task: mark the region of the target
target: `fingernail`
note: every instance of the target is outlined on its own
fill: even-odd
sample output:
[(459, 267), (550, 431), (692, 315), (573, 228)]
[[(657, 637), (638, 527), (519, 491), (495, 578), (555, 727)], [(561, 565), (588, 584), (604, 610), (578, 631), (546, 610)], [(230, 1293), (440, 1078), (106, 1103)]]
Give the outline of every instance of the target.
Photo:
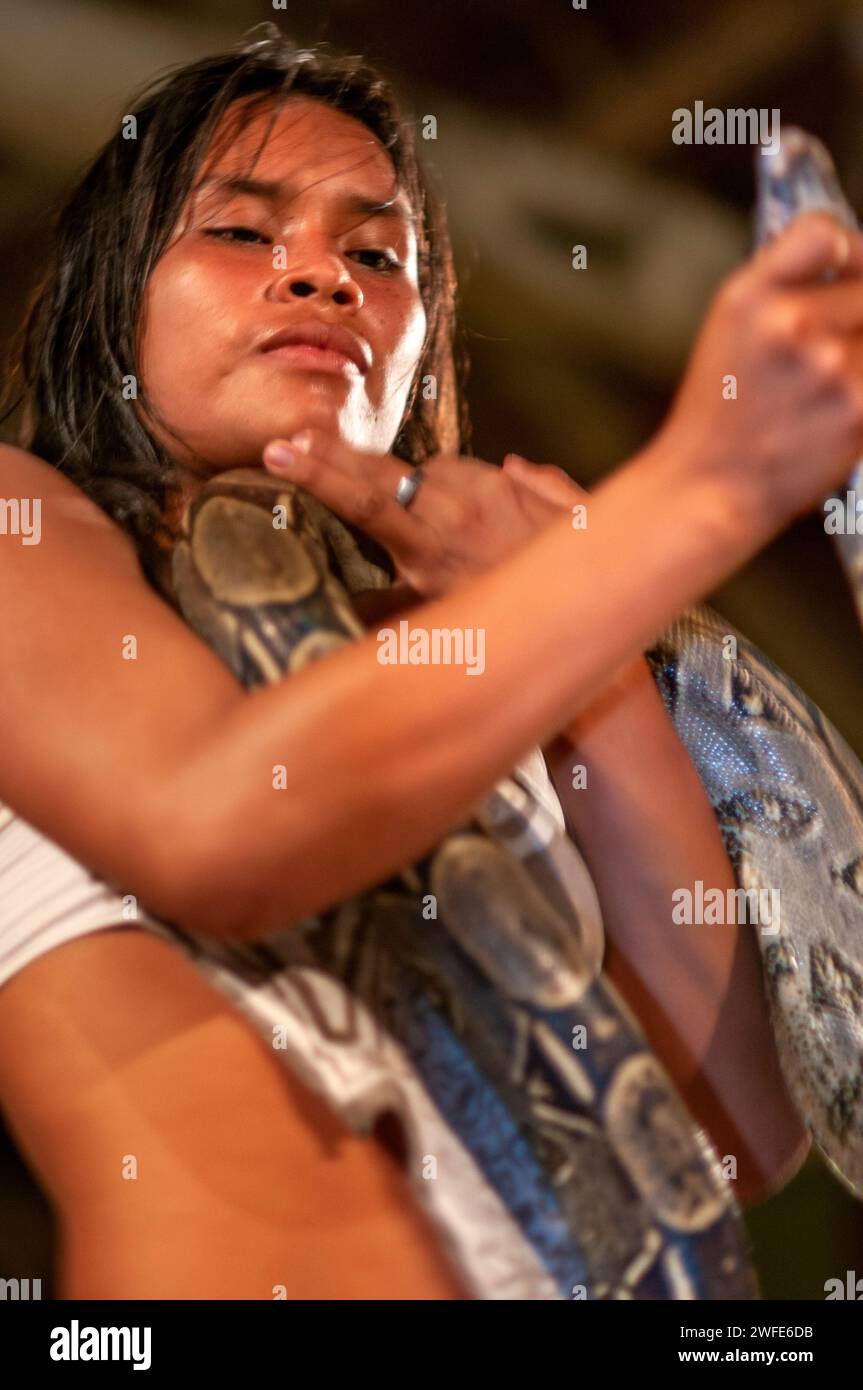
[(300, 452), (306, 453), (310, 451), (312, 440), (311, 432), (308, 428), (290, 436), (290, 442), (293, 447)]
[(268, 445), (265, 452), (267, 462), (274, 467), (288, 469), (297, 462), (296, 450), (284, 443), (279, 442)]

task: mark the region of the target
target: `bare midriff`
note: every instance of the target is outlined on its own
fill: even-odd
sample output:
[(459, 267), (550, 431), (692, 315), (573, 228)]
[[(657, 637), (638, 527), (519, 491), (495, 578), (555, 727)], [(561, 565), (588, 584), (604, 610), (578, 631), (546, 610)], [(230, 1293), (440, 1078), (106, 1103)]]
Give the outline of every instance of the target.
[(120, 927), (80, 938), (37, 959), (0, 989), (0, 1100), (13, 1135), (59, 1215), (59, 1298), (257, 1299), (448, 1299), (468, 1297), (443, 1255), (435, 1231), (416, 1205), (397, 1159), (398, 1132), (385, 1124), (377, 1139), (354, 1136), (277, 1058), (176, 949), (136, 928)]

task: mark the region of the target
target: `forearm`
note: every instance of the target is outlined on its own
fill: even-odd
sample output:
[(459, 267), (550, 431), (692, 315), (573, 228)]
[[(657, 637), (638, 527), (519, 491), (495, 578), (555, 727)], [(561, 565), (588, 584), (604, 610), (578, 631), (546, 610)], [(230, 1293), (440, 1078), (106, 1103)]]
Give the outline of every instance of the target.
[[(566, 515), (502, 564), (411, 613), (411, 627), (484, 630), (485, 670), (473, 678), (457, 665), (380, 665), (376, 638), (368, 636), (289, 678), (239, 701), (204, 737), (165, 789), (171, 816), (199, 826), (191, 840), (199, 871), (181, 876), (186, 895), (173, 919), (217, 934), (246, 935), (275, 930), (370, 886), (429, 850), (533, 744), (550, 738), (673, 616), (744, 559), (770, 532), (763, 520), (738, 517), (724, 494), (685, 473), (672, 458), (650, 456), (626, 467), (590, 502), (588, 529), (575, 531)], [(273, 790), (273, 767), (282, 764), (287, 770), (287, 789)], [(525, 672), (542, 672), (542, 678), (526, 681)]]
[[(599, 893), (608, 940), (607, 971), (636, 1011), (655, 1050), (675, 1078), (691, 1108), (710, 1133), (721, 1154), (737, 1158), (737, 1193), (753, 1199), (801, 1162), (809, 1143), (786, 1094), (773, 1041), (753, 925), (683, 925), (672, 922), (673, 892), (701, 880), (705, 890), (735, 888), (734, 874), (708, 797), (668, 715), (643, 657), (625, 667), (602, 695), (571, 722), (546, 751), (573, 835), (583, 852)], [(572, 766), (584, 766), (587, 786), (573, 789)]]

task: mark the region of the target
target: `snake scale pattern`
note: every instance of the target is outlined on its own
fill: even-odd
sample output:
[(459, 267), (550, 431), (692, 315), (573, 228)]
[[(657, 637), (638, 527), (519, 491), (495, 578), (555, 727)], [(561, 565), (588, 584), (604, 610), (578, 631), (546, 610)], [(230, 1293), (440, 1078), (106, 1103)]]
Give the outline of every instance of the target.
[[(748, 1299), (759, 1295), (732, 1189), (706, 1136), (687, 1111), (631, 1014), (602, 971), (603, 932), (596, 894), (580, 854), (517, 768), (427, 855), (394, 876), (262, 942), (231, 946), (165, 927), (196, 964), (353, 1128), (366, 1132), (384, 1110), (397, 1113), (406, 1138), (408, 1176), (468, 1289), (481, 1298)], [(793, 682), (711, 610), (699, 606), (670, 626), (647, 655), (667, 708), (711, 799), (741, 888), (780, 890), (779, 930), (758, 931), (771, 1014), (789, 1093), (837, 1173), (852, 1189), (863, 1193), (863, 773), (851, 749)], [(208, 481), (189, 506), (174, 557), (173, 597), (179, 611), (247, 687), (283, 679), (364, 636), (351, 598), (390, 579), (353, 531), (304, 490), (256, 470), (235, 470)]]
[[(338, 980), (400, 1047), (432, 1102), (502, 1203), (543, 1273), (534, 1283), (550, 1296), (571, 1297), (574, 1288), (591, 1297), (747, 1296), (753, 1288), (732, 1194), (706, 1139), (689, 1116), (626, 1008), (601, 972), (602, 939), (599, 912), (579, 855), (526, 788), (502, 784), (429, 855), (387, 881), (295, 928), (278, 942), (259, 947), (256, 962), (262, 974), (286, 968), (286, 956)], [(224, 473), (202, 487), (187, 513), (184, 538), (175, 551), (175, 585), (182, 613), (248, 686), (295, 671), (363, 634), (345, 580), (358, 592), (379, 586), (387, 577), (362, 557), (349, 531), (304, 491), (254, 470)], [(438, 907), (436, 920), (422, 915), (431, 894)], [(245, 952), (227, 953), (236, 969)], [(256, 972), (246, 951), (246, 976)]]

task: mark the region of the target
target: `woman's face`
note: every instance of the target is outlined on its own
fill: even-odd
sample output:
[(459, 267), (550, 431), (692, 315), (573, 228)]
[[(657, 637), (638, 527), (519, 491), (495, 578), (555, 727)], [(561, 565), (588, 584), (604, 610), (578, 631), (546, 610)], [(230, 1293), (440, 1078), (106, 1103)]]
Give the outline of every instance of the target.
[[(416, 238), (406, 194), (396, 192), (394, 168), (381, 143), (363, 124), (320, 102), (294, 95), (286, 101), (258, 158), (254, 157), (272, 113), (262, 109), (233, 139), (228, 125), (216, 137), (173, 237), (151, 274), (145, 291), (139, 343), (140, 370), (146, 395), (182, 445), (156, 424), (150, 425), (174, 459), (201, 473), (259, 464), (266, 442), (311, 425), (331, 430), (357, 448), (387, 452), (398, 432), (423, 345), (426, 321), (417, 280)], [(333, 352), (271, 345), (274, 335), (310, 325), (345, 330), (363, 365)]]

